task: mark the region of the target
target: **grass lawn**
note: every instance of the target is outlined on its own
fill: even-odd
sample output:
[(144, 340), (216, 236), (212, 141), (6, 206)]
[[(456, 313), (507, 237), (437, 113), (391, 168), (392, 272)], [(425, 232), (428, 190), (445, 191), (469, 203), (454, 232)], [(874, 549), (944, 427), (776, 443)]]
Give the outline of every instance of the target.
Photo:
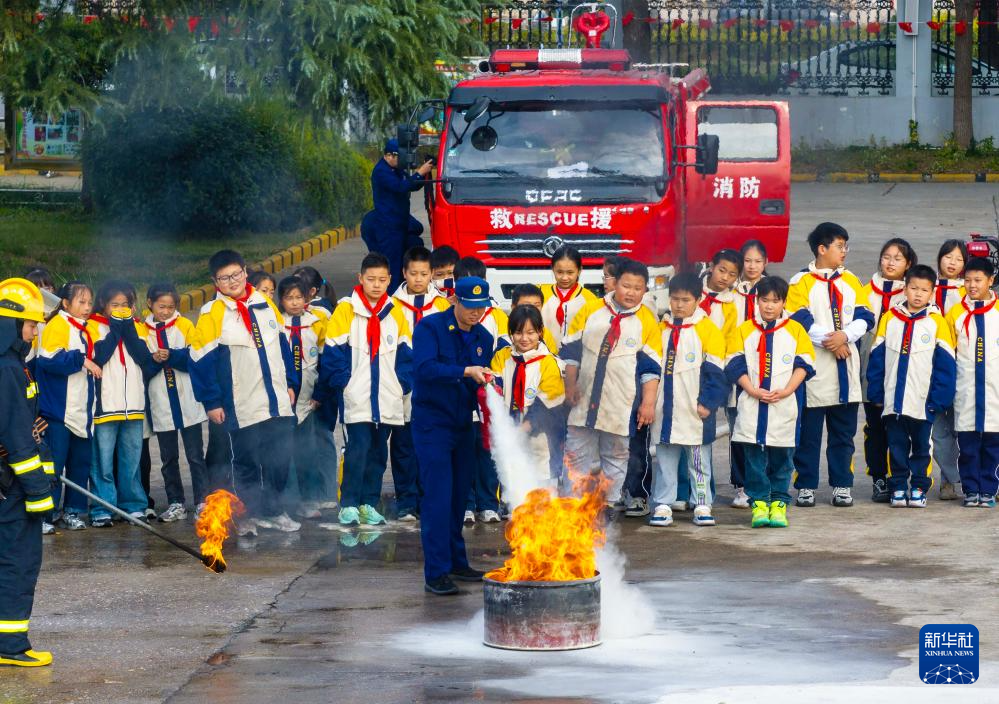
[(938, 174), (954, 173), (999, 172), (999, 153), (989, 140), (982, 148), (969, 152), (950, 146), (939, 147), (880, 146), (837, 148), (814, 148), (803, 146), (792, 149), (792, 171), (800, 173), (859, 172)]
[(248, 262), (260, 261), (280, 250), (305, 239), (326, 228), (319, 224), (292, 232), (246, 234), (229, 237), (201, 238), (144, 233), (126, 227), (102, 224), (80, 209), (47, 211), (41, 210), (0, 208), (0, 279), (22, 275), (32, 268), (40, 266), (50, 270), (58, 282), (76, 279), (82, 280), (95, 287), (108, 278), (121, 278), (133, 283), (141, 293), (153, 282), (172, 281), (181, 292), (208, 283), (207, 258), (218, 249), (232, 248), (241, 252)]

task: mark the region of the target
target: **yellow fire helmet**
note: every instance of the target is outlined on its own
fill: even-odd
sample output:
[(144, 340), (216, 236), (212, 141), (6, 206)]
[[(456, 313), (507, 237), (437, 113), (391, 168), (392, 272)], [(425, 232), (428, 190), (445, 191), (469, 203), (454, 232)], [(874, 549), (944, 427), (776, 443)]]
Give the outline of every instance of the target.
[(33, 321), (41, 323), (45, 321), (44, 312), (44, 303), (42, 295), (36, 285), (29, 281), (21, 278), (11, 278), (0, 282), (0, 316)]

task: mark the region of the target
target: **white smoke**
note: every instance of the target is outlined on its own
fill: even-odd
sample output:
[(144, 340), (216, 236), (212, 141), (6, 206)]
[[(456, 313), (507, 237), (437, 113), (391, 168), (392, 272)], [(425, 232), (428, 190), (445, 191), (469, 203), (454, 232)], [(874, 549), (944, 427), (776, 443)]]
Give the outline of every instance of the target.
[[(601, 637), (605, 640), (628, 638), (651, 632), (655, 625), (655, 611), (650, 600), (638, 587), (625, 581), (626, 557), (616, 546), (617, 528), (611, 523), (607, 530), (605, 545), (596, 551), (597, 567), (601, 577)], [(510, 505), (511, 510), (522, 503), (530, 491), (545, 484), (538, 478), (548, 472), (546, 467), (543, 472), (534, 467), (536, 460), (529, 447), (527, 435), (510, 417), (502, 395), (494, 386), (488, 385), (486, 395), (490, 416), (489, 430), (492, 456), (497, 468), (504, 501)]]

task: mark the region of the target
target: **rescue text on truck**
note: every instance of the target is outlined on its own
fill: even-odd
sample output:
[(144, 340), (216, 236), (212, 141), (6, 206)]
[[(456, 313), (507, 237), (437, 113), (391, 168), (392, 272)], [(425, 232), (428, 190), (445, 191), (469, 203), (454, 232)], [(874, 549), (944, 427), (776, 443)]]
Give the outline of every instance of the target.
[[(602, 282), (599, 268), (607, 255), (622, 254), (649, 265), (653, 291), (665, 305), (665, 285), (675, 269), (707, 260), (719, 247), (737, 247), (750, 238), (764, 241), (774, 262), (784, 257), (789, 223), (790, 144), (787, 103), (756, 101), (702, 101), (710, 86), (706, 73), (698, 68), (682, 78), (672, 77), (666, 67), (632, 67), (626, 50), (585, 49), (497, 50), (472, 77), (458, 83), (438, 109), (443, 110), (443, 128), (437, 148), (439, 171), (429, 209), (434, 246), (446, 244), (485, 261), (492, 289), (505, 305), (517, 283), (550, 283), (549, 256), (563, 243), (577, 247), (584, 259), (583, 283), (599, 292)], [(415, 154), (417, 126), (400, 127), (401, 154)], [(434, 113), (431, 108), (416, 118), (423, 121)]]

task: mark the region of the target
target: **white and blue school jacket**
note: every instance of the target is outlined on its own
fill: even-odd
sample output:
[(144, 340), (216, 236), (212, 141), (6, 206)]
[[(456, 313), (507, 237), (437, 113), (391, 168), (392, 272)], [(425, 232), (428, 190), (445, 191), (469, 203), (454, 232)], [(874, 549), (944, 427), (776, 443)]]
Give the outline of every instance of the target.
[(752, 283), (739, 279), (736, 283), (733, 289), (733, 301), (735, 305), (736, 315), (735, 327), (736, 329), (744, 323), (750, 320), (760, 320), (758, 312), (757, 299), (757, 294), (756, 287), (765, 275), (758, 282)]
[(190, 360), (190, 346), (196, 332), (194, 323), (176, 313), (166, 322), (158, 322), (150, 315), (145, 318), (145, 325), (148, 332), (146, 342), (151, 353), (161, 349), (169, 350), (169, 357), (164, 364), (155, 363), (156, 371), (147, 383), (147, 391), (150, 427), (154, 433), (181, 430), (204, 422), (207, 418), (203, 405), (197, 401), (189, 372)]
[(993, 293), (990, 301), (977, 301), (964, 297), (960, 304), (952, 307), (947, 319), (956, 341), (957, 389), (954, 402), (955, 420), (955, 431), (960, 432), (994, 433), (999, 431), (999, 308)]
[[(715, 411), (724, 404), (729, 394), (730, 386), (724, 375), (725, 342), (720, 330), (701, 308), (697, 308), (693, 316), (686, 319), (676, 319), (667, 311), (660, 326), (662, 352), (661, 381), (659, 387), (655, 419), (651, 431), (653, 440), (658, 443), (691, 446), (710, 444), (716, 439)], [(712, 413), (703, 421), (697, 414), (698, 404), (705, 406)]]
[(708, 317), (720, 330), (724, 341), (736, 328), (738, 315), (735, 295), (732, 290), (717, 292), (708, 289), (705, 278), (698, 306), (708, 315)]
[(731, 433), (731, 441), (773, 447), (797, 447), (801, 408), (804, 403), (804, 382), (799, 386), (794, 394), (772, 404), (762, 403), (745, 392), (737, 383), (743, 375), (747, 375), (753, 387), (769, 391), (776, 391), (787, 387), (796, 368), (805, 370), (807, 379), (814, 375), (814, 348), (806, 330), (786, 314), (779, 319), (767, 322), (752, 320), (744, 322), (729, 339), (725, 371), (728, 380), (739, 388), (736, 421)]
[[(560, 356), (566, 364), (578, 366), (578, 385), (581, 395), (579, 403), (570, 410), (568, 425), (588, 428), (629, 437), (636, 429), (636, 411), (641, 402), (641, 386), (646, 381), (660, 378), (662, 361), (662, 343), (659, 323), (654, 314), (643, 304), (621, 311), (610, 292), (603, 298), (586, 303), (573, 319), (560, 351)], [(609, 339), (613, 320), (618, 317), (620, 333), (616, 341)]]
[[(557, 354), (575, 316), (586, 304), (600, 299), (589, 290), (577, 283), (564, 304), (556, 293), (556, 284), (545, 284), (540, 287), (542, 292), (543, 303), (541, 311), (543, 323), (546, 331), (550, 331), (552, 339), (556, 346), (550, 350)], [(563, 322), (559, 323), (558, 317), (560, 308), (562, 310)]]
[[(97, 381), (94, 425), (116, 421), (145, 420), (146, 390), (144, 373), (152, 374), (153, 368), (147, 344), (147, 330), (144, 324), (132, 319), (121, 321), (120, 335), (115, 350), (102, 366), (102, 376)], [(89, 322), (93, 326), (95, 343), (107, 339), (111, 334), (111, 321), (100, 315), (92, 315)]]
[(297, 383), (290, 349), (281, 332), (284, 321), (275, 304), (248, 285), (249, 295), (245, 303), (251, 326), (249, 330), (235, 300), (219, 292), (216, 297), (201, 308), (190, 355), (190, 372), (196, 398), (202, 403), (207, 411), (223, 408), (226, 419), (225, 424), (230, 429), (245, 428), (273, 418), (295, 416), (287, 390)]
[(860, 339), (862, 399), (865, 403), (869, 401), (867, 389), (867, 365), (876, 334), (877, 327), (885, 313), (895, 304), (904, 300), (904, 280), (887, 280), (879, 273), (875, 273), (868, 284), (864, 286), (868, 307), (871, 311), (875, 321), (874, 327)]
[(320, 356), (325, 337), (325, 320), (316, 315), (315, 310), (326, 310), (316, 306), (299, 316), (285, 315), (282, 333), (290, 350), (297, 383), (293, 388), (296, 396), (295, 415), (299, 424), (305, 421), (313, 411), (311, 404), (315, 386), (317, 382)]
[(402, 283), (393, 294), (394, 301), (403, 309), (411, 330), (414, 330), (417, 323), (427, 316), (447, 310), (452, 304), (433, 287), (425, 294), (415, 294), (409, 293), (406, 283)]
[(946, 317), (954, 306), (958, 305), (964, 299), (967, 294), (963, 279), (949, 279), (941, 277), (937, 279), (934, 288), (934, 301), (939, 311)]
[(895, 304), (882, 318), (868, 365), (869, 396), (872, 403), (884, 405), (883, 416), (903, 415), (914, 419), (932, 421), (937, 413), (952, 406), (955, 394), (956, 374), (954, 342), (950, 326), (935, 306), (931, 305), (915, 314), (910, 314), (904, 303)]
[(48, 322), (40, 340), (38, 353), (35, 363), (35, 377), (39, 387), (41, 417), (62, 423), (73, 435), (89, 439), (93, 434), (96, 393), (95, 379), (82, 366), (88, 357), (101, 367), (115, 350), (118, 342), (116, 334), (98, 342), (96, 324), (75, 318), (63, 309)]
[(785, 310), (808, 331), (815, 348), (815, 375), (806, 382), (806, 407), (821, 407), (860, 402), (862, 398), (859, 348), (845, 360), (838, 360), (834, 354), (824, 349), (818, 343), (826, 334), (836, 331), (844, 331), (850, 344), (855, 344), (869, 331), (875, 328), (874, 317), (867, 305), (867, 299), (860, 281), (855, 275), (841, 267), (835, 270), (816, 268), (814, 261), (791, 278)]
[[(550, 428), (555, 425), (552, 415), (555, 410), (562, 406), (565, 396), (564, 382), (558, 360), (542, 341), (537, 349), (520, 354), (511, 346), (502, 347), (493, 356), (490, 369), (495, 373), (494, 379), (503, 392), (505, 404), (514, 419), (518, 422), (529, 421), (534, 429)], [(514, 382), (517, 370), (523, 364), (524, 391), (522, 408), (514, 396)]]
[(355, 290), (350, 298), (339, 303), (327, 323), (325, 343), (320, 363), (319, 384), (323, 393), (335, 396), (341, 404), (341, 416), (344, 423), (366, 423), (401, 425), (405, 424), (404, 397), (411, 392), (412, 338), (410, 329), (402, 308), (388, 297), (379, 312), (380, 330), (377, 354), (372, 355), (367, 338), (367, 328), (370, 314), (359, 292)]

